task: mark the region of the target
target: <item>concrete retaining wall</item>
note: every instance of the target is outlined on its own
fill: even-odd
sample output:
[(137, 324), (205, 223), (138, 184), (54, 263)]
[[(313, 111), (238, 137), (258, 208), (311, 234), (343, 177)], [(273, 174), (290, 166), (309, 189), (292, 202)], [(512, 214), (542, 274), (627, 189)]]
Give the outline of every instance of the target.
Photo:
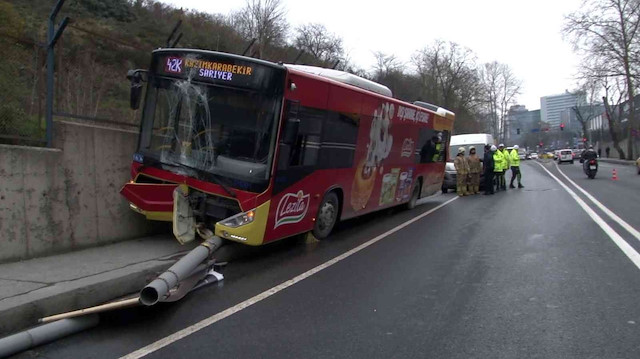
[(131, 160), (137, 141), (137, 132), (69, 122), (54, 122), (54, 149), (0, 145), (0, 262), (4, 262), (41, 256), (138, 237), (166, 230), (166, 226), (148, 221), (128, 208), (128, 204), (119, 194), (119, 189), (130, 177), (129, 171)]
[[(613, 141), (602, 141), (594, 143), (594, 149), (597, 151), (600, 147), (602, 157), (606, 157), (605, 151), (606, 147), (610, 147), (610, 153), (609, 158), (619, 159), (619, 154), (613, 146)], [(634, 158), (640, 157), (640, 140), (634, 142), (633, 146), (634, 154)], [(619, 142), (621, 149), (625, 152), (625, 156), (627, 155), (627, 151), (628, 139), (624, 139)]]

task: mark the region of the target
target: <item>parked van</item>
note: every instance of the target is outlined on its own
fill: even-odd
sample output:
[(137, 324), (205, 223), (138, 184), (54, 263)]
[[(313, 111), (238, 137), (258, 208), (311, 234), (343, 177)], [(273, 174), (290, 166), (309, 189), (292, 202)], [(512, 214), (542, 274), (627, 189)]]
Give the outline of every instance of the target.
[[(478, 134), (465, 134), (452, 136), (450, 140), (449, 153), (449, 160), (446, 164), (444, 178), (442, 186), (442, 192), (447, 193), (449, 189), (456, 189), (457, 176), (453, 161), (458, 152), (458, 147), (466, 147), (465, 156), (468, 156), (470, 145), (475, 147), (477, 156), (482, 160), (484, 156), (484, 147), (486, 144), (493, 145), (494, 143), (492, 134), (476, 133)], [(482, 186), (482, 172), (480, 185)]]

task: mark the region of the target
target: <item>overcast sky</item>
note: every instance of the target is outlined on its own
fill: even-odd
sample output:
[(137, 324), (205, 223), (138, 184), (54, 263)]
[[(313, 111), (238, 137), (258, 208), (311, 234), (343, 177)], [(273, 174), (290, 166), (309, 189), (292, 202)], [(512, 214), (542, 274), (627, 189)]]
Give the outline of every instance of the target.
[[(581, 0), (455, 0), (425, 1), (415, 0), (371, 1), (333, 0), (283, 0), (292, 30), (298, 25), (311, 22), (322, 23), (332, 32), (343, 38), (346, 51), (357, 65), (369, 70), (374, 62), (373, 52), (380, 51), (394, 55), (409, 65), (411, 55), (418, 49), (430, 44), (436, 39), (456, 42), (472, 49), (481, 62), (497, 61), (508, 64), (523, 82), (523, 91), (517, 100), (531, 110), (540, 108), (540, 97), (560, 93), (574, 88), (576, 82), (573, 78), (579, 64), (577, 56), (573, 54), (571, 45), (562, 38), (561, 31), (563, 16), (579, 8)], [(176, 6), (212, 13), (227, 14), (244, 6), (245, 0), (161, 0)]]

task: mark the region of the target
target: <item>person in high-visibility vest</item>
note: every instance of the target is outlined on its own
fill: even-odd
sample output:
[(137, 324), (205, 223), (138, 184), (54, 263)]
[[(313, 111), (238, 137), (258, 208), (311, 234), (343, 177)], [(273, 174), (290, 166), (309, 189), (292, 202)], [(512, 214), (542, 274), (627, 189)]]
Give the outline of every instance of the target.
[(502, 190), (506, 190), (506, 185), (505, 174), (506, 172), (509, 168), (510, 164), (508, 151), (505, 148), (504, 144), (499, 144), (498, 148), (498, 152), (501, 152), (503, 156), (502, 171), (500, 175), (500, 180), (499, 184)]
[[(501, 185), (500, 177), (504, 175), (504, 167), (506, 164), (506, 160), (503, 155), (502, 151), (498, 150), (495, 145), (491, 147), (493, 155), (494, 163), (494, 173), (496, 185), (496, 192), (500, 191)], [(496, 148), (496, 150), (492, 149)]]
[(436, 138), (435, 147), (435, 152), (433, 155), (432, 162), (438, 162), (440, 161), (440, 157), (443, 146), (442, 141), (442, 136), (440, 132)]
[(479, 187), (480, 173), (482, 169), (481, 159), (476, 155), (476, 150), (474, 146), (469, 146), (469, 157), (467, 158), (469, 166), (469, 174), (468, 191), (472, 194), (479, 194)]
[(517, 177), (518, 188), (523, 188), (525, 187), (521, 184), (520, 161), (518, 152), (519, 146), (515, 145), (511, 151), (510, 155), (512, 176), (510, 182), (510, 188), (515, 188), (513, 184), (516, 177)]
[(458, 147), (458, 153), (454, 160), (454, 164), (456, 171), (457, 181), (457, 185), (456, 189), (458, 196), (465, 196), (469, 194), (467, 190), (467, 183), (469, 171), (469, 166), (466, 158), (465, 157), (465, 147)]

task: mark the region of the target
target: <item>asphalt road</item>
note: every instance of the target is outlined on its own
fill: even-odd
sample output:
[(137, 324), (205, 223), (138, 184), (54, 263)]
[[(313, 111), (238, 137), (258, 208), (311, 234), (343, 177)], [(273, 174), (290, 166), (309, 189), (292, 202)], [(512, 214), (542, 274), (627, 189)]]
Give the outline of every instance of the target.
[[(430, 211), (456, 196), (449, 194), (427, 199), (413, 211), (386, 211), (342, 223), (332, 238), (313, 244), (296, 238), (248, 252), (226, 266), (224, 285), (203, 288), (177, 303), (125, 310), (104, 315), (100, 327), (21, 354), (18, 358), (117, 358), (147, 347), (149, 358), (470, 358), (640, 358), (640, 272), (632, 254), (640, 249), (640, 241), (565, 179), (552, 162), (543, 165), (576, 194), (571, 195), (535, 161), (525, 161), (522, 168), (524, 189), (500, 192), (495, 195), (458, 198), (434, 211)], [(587, 180), (577, 164), (560, 166), (562, 172), (637, 230), (640, 206), (640, 176), (618, 165), (618, 182), (610, 179), (609, 165), (603, 164), (595, 180)], [(285, 288), (273, 290), (246, 305), (247, 300), (343, 254), (374, 238), (378, 241)], [(387, 232), (420, 215), (425, 216), (391, 233)], [(216, 321), (227, 308), (233, 308), (234, 313)], [(591, 216), (576, 201), (576, 196), (588, 206)], [(208, 318), (207, 325), (191, 326)], [(169, 336), (181, 332), (181, 340)]]

